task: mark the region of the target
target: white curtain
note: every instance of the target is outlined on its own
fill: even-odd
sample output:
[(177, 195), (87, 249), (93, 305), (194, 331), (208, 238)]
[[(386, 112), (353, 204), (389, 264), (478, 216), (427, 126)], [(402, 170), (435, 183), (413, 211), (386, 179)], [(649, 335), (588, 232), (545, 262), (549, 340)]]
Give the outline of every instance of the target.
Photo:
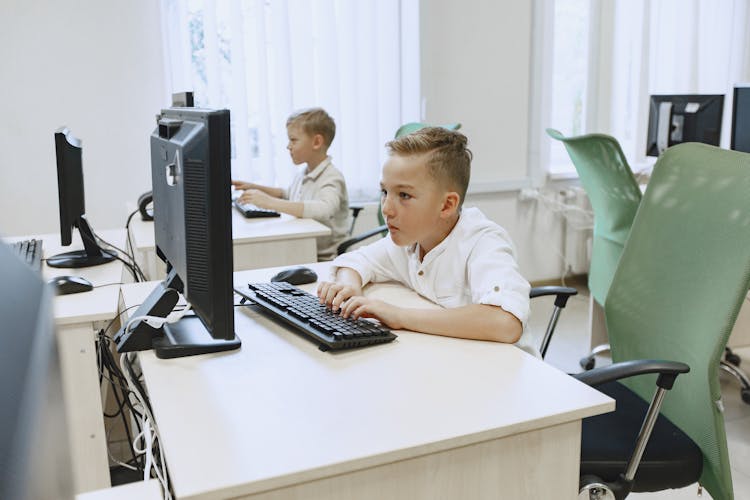
[(627, 156), (637, 163), (644, 158), (649, 94), (725, 94), (722, 147), (728, 147), (731, 124), (731, 103), (733, 86), (738, 83), (750, 81), (750, 9), (748, 0), (616, 0), (614, 8), (614, 19), (611, 85), (610, 101), (599, 105), (611, 105), (610, 124), (600, 124), (599, 130), (607, 130), (620, 141)]
[(196, 106), (231, 109), (233, 157), (233, 177), (283, 187), (288, 185), (296, 171), (286, 150), (286, 118), (296, 109), (321, 106), (336, 120), (337, 133), (329, 153), (346, 178), (351, 200), (364, 200), (377, 198), (380, 167), (385, 158), (384, 144), (402, 123), (419, 119), (419, 69), (417, 64), (402, 64), (416, 59), (418, 52), (417, 0), (162, 0), (163, 40), (169, 93), (190, 90), (195, 92)]

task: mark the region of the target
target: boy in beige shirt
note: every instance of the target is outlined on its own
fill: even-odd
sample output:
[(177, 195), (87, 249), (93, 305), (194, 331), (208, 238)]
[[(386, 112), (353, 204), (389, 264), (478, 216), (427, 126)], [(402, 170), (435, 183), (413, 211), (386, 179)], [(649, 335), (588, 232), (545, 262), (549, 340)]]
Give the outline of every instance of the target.
[(335, 122), (322, 108), (313, 108), (294, 113), (287, 120), (288, 143), (287, 148), (295, 165), (305, 164), (306, 168), (297, 174), (288, 189), (267, 186), (241, 181), (231, 181), (234, 187), (245, 192), (237, 199), (241, 203), (250, 203), (259, 207), (289, 214), (297, 217), (314, 219), (329, 227), (332, 231), (331, 235), (317, 238), (318, 260), (330, 260), (335, 256), (337, 246), (346, 236), (350, 224), (347, 189), (344, 178), (340, 171), (334, 167), (327, 152), (335, 136)]

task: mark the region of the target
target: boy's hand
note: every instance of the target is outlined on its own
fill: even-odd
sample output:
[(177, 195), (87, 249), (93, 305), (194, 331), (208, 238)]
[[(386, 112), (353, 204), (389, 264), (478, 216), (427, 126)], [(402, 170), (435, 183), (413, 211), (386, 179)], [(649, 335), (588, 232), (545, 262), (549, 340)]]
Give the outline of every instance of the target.
[(243, 204), (248, 203), (252, 204), (260, 208), (271, 208), (270, 204), (272, 203), (272, 197), (262, 191), (255, 189), (248, 189), (239, 197), (238, 201)]
[(231, 185), (237, 190), (247, 190), (252, 188), (252, 184), (242, 181), (231, 180)]
[(403, 325), (400, 318), (401, 308), (376, 299), (373, 299), (362, 296), (354, 296), (344, 303), (341, 309), (340, 315), (345, 318), (351, 317), (352, 319), (367, 318), (375, 318), (389, 328), (394, 329), (403, 329)]
[(353, 285), (323, 281), (318, 285), (317, 294), (321, 303), (329, 307), (334, 311), (338, 310), (343, 302), (352, 297), (362, 295), (362, 289)]

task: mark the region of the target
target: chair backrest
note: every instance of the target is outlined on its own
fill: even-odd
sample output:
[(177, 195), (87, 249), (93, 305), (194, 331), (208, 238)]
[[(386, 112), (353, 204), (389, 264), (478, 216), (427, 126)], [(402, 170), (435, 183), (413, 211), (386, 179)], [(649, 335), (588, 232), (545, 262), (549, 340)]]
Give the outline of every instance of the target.
[(439, 126), (449, 130), (457, 130), (461, 128), (461, 123), (453, 123), (438, 125), (432, 125), (427, 123), (419, 122), (411, 122), (402, 125), (396, 132), (395, 137), (396, 138), (406, 135), (426, 127), (433, 126)]
[(558, 130), (546, 129), (547, 135), (563, 142), (575, 167), (592, 206), (594, 214), (592, 257), (589, 275), (589, 289), (598, 303), (603, 304), (633, 220), (641, 199), (641, 192), (630, 167), (616, 139), (606, 134), (590, 134), (573, 137), (564, 137)]
[[(605, 314), (613, 361), (649, 358), (686, 362), (691, 368), (690, 373), (680, 376), (664, 402), (662, 413), (691, 437), (703, 451), (704, 465), (701, 481), (715, 500), (733, 498), (719, 383), (719, 361), (750, 283), (750, 155), (695, 143), (686, 143), (668, 149), (658, 160), (635, 219), (605, 302)], [(654, 378), (637, 377), (625, 382), (647, 402), (653, 394)]]

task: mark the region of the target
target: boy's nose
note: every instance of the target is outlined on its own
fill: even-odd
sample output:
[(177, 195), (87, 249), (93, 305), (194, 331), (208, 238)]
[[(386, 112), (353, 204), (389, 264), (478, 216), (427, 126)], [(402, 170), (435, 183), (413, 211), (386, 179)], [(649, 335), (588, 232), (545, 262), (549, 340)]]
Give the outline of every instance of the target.
[(393, 204), (389, 196), (384, 196), (383, 199), (381, 206), (381, 211), (384, 216), (388, 217), (393, 215)]

